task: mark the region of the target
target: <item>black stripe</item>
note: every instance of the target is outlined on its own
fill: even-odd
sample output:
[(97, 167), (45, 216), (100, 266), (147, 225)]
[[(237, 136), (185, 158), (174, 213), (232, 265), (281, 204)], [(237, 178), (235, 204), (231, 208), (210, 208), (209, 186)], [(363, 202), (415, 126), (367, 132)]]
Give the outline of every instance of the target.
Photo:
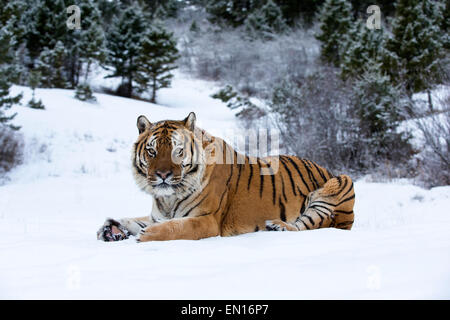
[(250, 174), (249, 173), (248, 185), (247, 189), (249, 190), (251, 181), (253, 174), (253, 167), (251, 163), (250, 162), (250, 158), (249, 160)]
[(355, 198), (355, 195), (352, 195), (352, 196), (345, 199), (338, 203), (336, 206), (338, 206), (342, 204)]
[(319, 168), (317, 164), (311, 161), (311, 162), (316, 169), (319, 173), (319, 174), (321, 177), (324, 183), (327, 181), (327, 180), (321, 169)]
[(352, 225), (355, 222), (353, 221), (345, 221), (347, 222), (342, 222), (337, 224), (335, 227), (338, 228)]
[(342, 196), (342, 198), (346, 196), (349, 192), (353, 190), (353, 181), (351, 185), (351, 186), (347, 192)]
[(299, 219), (300, 222), (309, 230), (310, 230), (310, 227), (301, 219)]
[(221, 196), (221, 197), (218, 208), (217, 209), (214, 213), (215, 214), (219, 211), (223, 200), (225, 194), (227, 193), (228, 189), (226, 188), (224, 188), (224, 190)]
[[(336, 196), (344, 190), (347, 185), (348, 182), (347, 179), (345, 179), (343, 187), (340, 188), (339, 191), (333, 194), (327, 195), (324, 197), (332, 197)], [(342, 182), (341, 184), (342, 179), (339, 175), (338, 177), (335, 177), (338, 181), (340, 184), (341, 186)]]
[(137, 165), (135, 161), (133, 161), (133, 165), (135, 168), (138, 174), (145, 178), (146, 178), (146, 173), (145, 175), (142, 171)]
[(315, 225), (313, 220), (310, 216), (306, 215), (303, 215), (303, 217), (306, 217), (310, 222), (313, 227)]
[(285, 222), (286, 222), (286, 210), (284, 205), (282, 201), (281, 202), (281, 197), (279, 198), (280, 214), (280, 219)]
[(285, 201), (287, 201), (287, 198), (285, 192), (285, 186), (283, 176), (281, 172), (280, 171), (279, 176), (281, 180), (282, 186), (282, 194)]
[(353, 210), (351, 211), (338, 210), (334, 210), (334, 213), (350, 214), (352, 214), (355, 212)]
[(309, 170), (310, 168), (311, 174), (311, 175), (316, 186), (316, 190), (317, 189), (321, 186), (320, 185), (316, 177), (316, 176), (313, 171), (312, 161), (308, 160), (305, 160), (308, 165)]
[[(181, 211), (185, 210), (185, 209), (197, 200), (202, 194), (202, 192), (200, 192), (187, 204), (186, 205)], [(181, 202), (182, 202), (192, 196), (194, 194), (191, 194), (187, 196), (187, 197), (180, 201)], [(206, 190), (210, 182), (210, 179), (207, 184), (203, 190)], [(178, 209), (178, 207), (180, 203), (178, 203), (175, 209)], [(176, 211), (177, 210), (174, 210), (174, 214)]]
[(332, 206), (333, 207), (335, 207), (335, 205), (331, 203), (324, 201), (320, 200), (316, 200), (312, 203), (321, 203)]
[(188, 174), (192, 174), (197, 172), (199, 167), (200, 166), (196, 165), (194, 166), (187, 172), (185, 173)]
[(302, 204), (300, 211), (300, 215), (304, 213), (305, 209), (306, 198), (304, 198)]
[(258, 224), (255, 228), (254, 232), (260, 231), (259, 230)]
[(327, 169), (325, 169), (325, 170), (330, 178), (330, 179), (334, 177), (334, 175)]
[(260, 178), (260, 199), (262, 196), (264, 185), (264, 176), (265, 175), (261, 174), (261, 165), (259, 157), (257, 160), (258, 167)]
[(184, 217), (188, 216), (191, 211), (196, 208), (207, 198), (208, 194), (207, 192), (204, 197), (196, 204), (189, 209), (183, 216)]
[(227, 188), (229, 184), (231, 179), (232, 179), (233, 173), (234, 165), (231, 164), (230, 167), (230, 174), (227, 180), (226, 184)]
[(178, 208), (182, 202), (183, 202), (192, 196), (192, 194), (190, 194), (178, 202), (173, 210), (174, 213), (177, 213), (175, 212), (179, 209)]
[(293, 165), (296, 170), (302, 181), (305, 185), (307, 188), (309, 194), (311, 191), (311, 190), (305, 180), (303, 176), (300, 171), (299, 167), (298, 166), (295, 162), (294, 160), (293, 160), (289, 157), (287, 157), (287, 158)]
[(308, 196), (305, 194), (303, 194), (299, 186), (297, 186), (297, 191), (299, 192), (300, 196), (301, 196), (306, 198)]
[(269, 167), (271, 171), (270, 174), (272, 186), (272, 193), (273, 203), (275, 206), (276, 200), (276, 189), (275, 176), (273, 171), (272, 168)]
[(283, 156), (280, 156), (281, 164), (282, 162), (283, 166), (287, 172), (290, 179), (291, 184), (294, 195), (297, 195), (295, 188), (295, 185), (293, 179), (292, 174), (287, 165), (284, 161), (285, 161)]
[(319, 228), (323, 226), (322, 225), (324, 221), (324, 217), (318, 212), (316, 212), (320, 218), (321, 220), (319, 224)]
[(147, 225), (139, 221), (135, 220), (136, 224), (140, 225), (139, 226), (139, 227), (144, 228), (147, 226)]
[(144, 141), (139, 142), (141, 143), (137, 151), (137, 153), (140, 159), (140, 154), (142, 153), (142, 149), (146, 143), (145, 144), (146, 140), (147, 139), (143, 139)]
[(342, 177), (341, 176), (337, 176), (336, 178), (338, 181), (339, 187), (341, 187), (342, 183)]
[(307, 172), (311, 182), (313, 185), (314, 190), (318, 189), (319, 187), (319, 185), (313, 174), (309, 165), (308, 161), (304, 159), (300, 159), (304, 166)]
[[(325, 209), (331, 213), (333, 210), (332, 210), (327, 207), (321, 205), (313, 204), (314, 205), (310, 205), (309, 208), (321, 208)], [(314, 201), (313, 203), (315, 203)]]
[(238, 164), (238, 170), (239, 168), (238, 175), (236, 185), (236, 190), (237, 192), (238, 188), (240, 180), (242, 168), (242, 164)]
[(320, 212), (326, 215), (327, 216), (331, 216), (331, 213), (328, 213), (321, 210), (317, 208), (313, 208), (316, 213)]

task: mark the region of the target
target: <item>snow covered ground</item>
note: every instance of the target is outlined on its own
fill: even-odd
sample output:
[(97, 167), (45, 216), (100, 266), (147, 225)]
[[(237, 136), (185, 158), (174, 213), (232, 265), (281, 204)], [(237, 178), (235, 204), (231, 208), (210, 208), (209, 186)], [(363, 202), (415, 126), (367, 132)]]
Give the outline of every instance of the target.
[[(83, 103), (73, 98), (73, 90), (37, 89), (37, 95), (47, 107), (46, 111), (32, 110), (22, 106), (13, 107), (18, 113), (14, 123), (21, 125), (26, 145), (25, 163), (9, 174), (9, 179), (0, 190), (0, 298), (39, 299), (93, 298), (156, 299), (367, 299), (450, 298), (450, 186), (424, 190), (403, 181), (388, 183), (375, 183), (363, 180), (356, 182), (356, 223), (351, 231), (328, 229), (296, 233), (290, 232), (261, 232), (226, 238), (217, 237), (195, 241), (179, 241), (136, 243), (134, 239), (113, 243), (96, 241), (96, 232), (107, 216), (114, 218), (140, 216), (150, 212), (151, 198), (139, 191), (131, 177), (130, 166), (130, 147), (137, 135), (135, 122), (138, 115), (145, 114), (151, 120), (182, 119), (191, 111), (196, 111), (199, 125), (216, 135), (236, 126), (233, 113), (221, 103), (208, 97), (215, 90), (210, 84), (176, 75), (172, 88), (160, 90), (159, 105), (100, 94), (96, 94), (98, 104)], [(25, 104), (31, 97), (29, 88), (15, 86), (12, 93), (23, 91)]]

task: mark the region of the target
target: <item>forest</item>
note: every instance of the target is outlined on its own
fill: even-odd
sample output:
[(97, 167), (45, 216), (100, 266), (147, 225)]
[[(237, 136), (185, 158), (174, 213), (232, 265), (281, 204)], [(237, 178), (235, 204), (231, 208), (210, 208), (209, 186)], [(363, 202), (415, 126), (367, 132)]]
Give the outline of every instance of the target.
[[(14, 115), (5, 111), (21, 101), (32, 108), (45, 108), (44, 104), (33, 96), (30, 101), (22, 101), (20, 95), (10, 96), (9, 89), (12, 84), (40, 88), (60, 88), (73, 89), (77, 98), (84, 101), (94, 101), (92, 77), (94, 68), (100, 67), (106, 78), (121, 79), (116, 87), (94, 87), (100, 92), (154, 102), (158, 101), (158, 89), (169, 87), (175, 68), (196, 78), (216, 82), (222, 87), (214, 96), (235, 111), (241, 125), (246, 128), (253, 126), (277, 128), (281, 135), (282, 151), (312, 159), (333, 170), (348, 171), (357, 176), (369, 173), (390, 178), (407, 177), (426, 187), (450, 184), (449, 86), (449, 1), (414, 0), (377, 1), (375, 12), (368, 10), (372, 2), (363, 0), (310, 0), (306, 1), (272, 0), (263, 1), (249, 0), (166, 0), (144, 1), (119, 0), (79, 1), (57, 0), (2, 0), (0, 7), (0, 74), (1, 168), (5, 171), (20, 160), (20, 144), (15, 137)], [(79, 25), (69, 25), (76, 20), (67, 7), (77, 5)], [(425, 139), (423, 146), (413, 143), (413, 130)], [(375, 27), (368, 25), (374, 18), (378, 19)]]

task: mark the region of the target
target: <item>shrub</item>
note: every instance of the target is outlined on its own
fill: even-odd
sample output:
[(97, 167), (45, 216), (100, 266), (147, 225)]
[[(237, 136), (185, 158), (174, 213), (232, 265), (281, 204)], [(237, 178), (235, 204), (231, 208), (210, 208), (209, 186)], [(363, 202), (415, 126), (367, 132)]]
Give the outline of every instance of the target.
[(22, 162), (23, 150), (23, 143), (22, 136), (15, 130), (5, 125), (0, 124), (0, 175), (4, 175), (3, 174)]

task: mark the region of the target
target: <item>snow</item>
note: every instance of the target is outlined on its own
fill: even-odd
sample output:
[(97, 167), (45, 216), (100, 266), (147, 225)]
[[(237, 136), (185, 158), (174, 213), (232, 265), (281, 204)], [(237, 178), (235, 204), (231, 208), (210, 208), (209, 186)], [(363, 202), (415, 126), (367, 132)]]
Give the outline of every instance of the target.
[[(130, 172), (130, 148), (137, 135), (136, 117), (144, 113), (151, 121), (185, 118), (190, 111), (196, 112), (199, 126), (217, 135), (237, 127), (233, 113), (223, 104), (209, 96), (218, 89), (209, 83), (191, 79), (178, 73), (172, 87), (160, 91), (158, 105), (96, 93), (98, 103), (92, 104), (75, 100), (73, 90), (37, 89), (36, 96), (47, 106), (44, 111), (17, 106), (11, 110), (19, 112), (13, 124), (21, 125), (25, 143), (25, 162), (9, 174), (9, 179), (0, 189), (0, 298), (7, 299), (89, 299), (93, 298), (152, 299), (388, 299), (450, 299), (450, 186), (424, 190), (403, 180), (376, 184), (367, 179), (356, 182), (355, 225), (351, 231), (330, 229), (302, 232), (260, 232), (225, 238), (217, 237), (194, 241), (183, 240), (160, 242), (136, 243), (134, 239), (112, 243), (104, 243), (96, 239), (96, 232), (107, 216), (115, 218), (139, 216), (149, 213), (152, 199), (136, 187)], [(28, 88), (15, 86), (12, 93), (24, 92), (24, 105), (31, 98), (31, 92)]]

